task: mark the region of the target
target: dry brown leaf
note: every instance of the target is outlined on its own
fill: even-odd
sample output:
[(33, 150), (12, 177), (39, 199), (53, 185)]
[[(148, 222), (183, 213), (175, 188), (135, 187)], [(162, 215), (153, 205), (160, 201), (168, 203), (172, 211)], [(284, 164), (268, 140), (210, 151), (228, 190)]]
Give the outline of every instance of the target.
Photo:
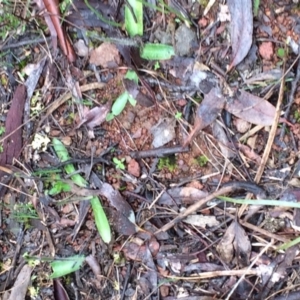
[(130, 242), (126, 243), (122, 250), (124, 254), (125, 257), (134, 261), (142, 261), (148, 268), (147, 272), (145, 272), (144, 276), (140, 278), (139, 283), (140, 284), (142, 289), (145, 290), (143, 289), (149, 290), (148, 293), (157, 289), (158, 279), (156, 268), (156, 266), (154, 263), (153, 258), (150, 251), (148, 247), (144, 245), (140, 246), (133, 242)]
[(244, 120), (254, 124), (265, 126), (269, 126), (273, 123), (275, 115), (276, 110), (274, 106), (270, 103), (264, 99), (251, 94), (245, 91), (241, 90), (235, 95), (234, 98), (226, 102), (225, 109), (232, 114)]
[(232, 222), (230, 226), (227, 229), (221, 240), (217, 246), (217, 251), (221, 258), (226, 264), (230, 264), (232, 261), (234, 254), (234, 250), (233, 243), (235, 236), (235, 222)]
[(83, 117), (83, 118), (76, 127), (76, 129), (80, 128), (83, 124), (86, 124), (89, 129), (93, 129), (93, 128), (102, 124), (106, 119), (106, 117), (111, 107), (111, 103), (107, 103), (104, 105), (95, 107), (88, 111)]
[(260, 156), (252, 149), (249, 146), (241, 144), (238, 144), (237, 146), (240, 151), (248, 158), (252, 161), (259, 165), (261, 164), (261, 160), (262, 160)]
[(92, 270), (94, 274), (94, 275), (98, 276), (101, 275), (101, 268), (98, 261), (96, 257), (91, 254), (89, 255), (85, 258), (86, 263), (89, 265)]
[(9, 298), (7, 299), (10, 300), (22, 300), (26, 298), (27, 289), (30, 282), (32, 269), (28, 264), (24, 265), (17, 277), (11, 290), (11, 293)]
[(53, 282), (53, 287), (54, 299), (65, 300), (70, 300), (70, 299), (67, 293), (60, 280), (58, 279), (54, 279)]
[(235, 255), (240, 265), (244, 266), (248, 266), (251, 253), (251, 244), (247, 235), (245, 231), (241, 225), (237, 221), (233, 221), (226, 231), (220, 242), (217, 247), (217, 251), (224, 262), (227, 264), (231, 264), (234, 256), (234, 249), (235, 251)]
[[(5, 125), (5, 132), (4, 141), (2, 146), (4, 151), (0, 155), (0, 165), (12, 164), (14, 158), (18, 159), (21, 153), (23, 145), (22, 132), (22, 128), (24, 108), (25, 103), (26, 99), (26, 86), (19, 84), (14, 93), (10, 108), (7, 114)], [(5, 138), (7, 136), (10, 138)]]
[(246, 56), (251, 48), (253, 31), (253, 25), (252, 0), (227, 0), (227, 4), (231, 15), (230, 30), (231, 35), (232, 57), (232, 61), (229, 67), (229, 70), (240, 63)]
[(154, 148), (158, 148), (164, 145), (173, 140), (175, 136), (175, 132), (176, 120), (173, 118), (163, 118), (158, 121), (158, 123), (153, 126), (150, 131), (153, 136), (153, 140), (152, 144)]
[(110, 204), (112, 206), (118, 211), (128, 218), (131, 222), (135, 223), (135, 216), (133, 211), (129, 204), (126, 202), (118, 190), (115, 190), (111, 185), (107, 183), (103, 183), (99, 191), (99, 192), (102, 196), (106, 197)]
[(196, 114), (194, 128), (189, 135), (188, 139), (184, 143), (183, 147), (187, 146), (191, 141), (195, 134), (209, 125), (213, 123), (216, 119), (218, 115), (224, 107), (225, 103), (225, 99), (218, 88), (212, 88), (208, 94), (206, 94), (203, 100), (199, 106)]
[(249, 266), (249, 262), (251, 253), (251, 244), (247, 234), (246, 233), (244, 229), (238, 222), (234, 222), (235, 226), (235, 230), (234, 228), (235, 234), (234, 246), (235, 250), (237, 259), (240, 265), (245, 267)]
[(235, 156), (234, 152), (226, 145), (230, 145), (230, 142), (223, 128), (218, 122), (214, 122), (213, 126), (212, 127), (213, 135), (216, 139), (218, 141), (220, 149), (222, 153), (225, 158), (229, 159)]
[(206, 196), (207, 196), (207, 192), (198, 189), (193, 187), (177, 187), (168, 190), (162, 194), (158, 201), (158, 204), (163, 205), (169, 205), (171, 206), (176, 204), (178, 205), (185, 204), (189, 204), (193, 203)]

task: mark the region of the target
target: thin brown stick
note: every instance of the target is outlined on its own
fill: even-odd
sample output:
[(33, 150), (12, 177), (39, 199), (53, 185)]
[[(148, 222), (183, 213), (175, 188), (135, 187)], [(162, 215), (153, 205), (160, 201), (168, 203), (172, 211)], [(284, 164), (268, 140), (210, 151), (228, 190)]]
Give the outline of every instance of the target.
[(185, 277), (173, 276), (166, 275), (163, 277), (170, 278), (171, 278), (175, 280), (185, 280), (189, 281), (198, 280), (223, 276), (234, 276), (253, 275), (257, 275), (257, 270), (253, 270), (243, 269), (241, 270), (227, 270), (221, 271), (205, 272), (200, 274), (196, 276)]
[[(247, 271), (251, 269), (256, 263), (261, 256), (273, 245), (273, 241), (270, 242), (270, 243), (265, 246), (262, 250), (256, 257), (247, 269)], [(246, 274), (246, 271), (239, 279), (233, 287), (229, 293), (226, 298), (226, 300), (230, 300), (231, 298), (231, 297), (238, 286), (243, 280)]]
[(207, 196), (201, 200), (190, 206), (184, 211), (181, 213), (175, 218), (172, 221), (165, 225), (155, 233), (155, 235), (158, 233), (163, 232), (169, 229), (186, 217), (202, 207), (205, 204), (209, 201), (219, 196), (228, 194), (228, 193), (233, 191), (236, 189), (232, 186), (227, 186), (229, 187), (224, 187), (217, 191)]
[[(254, 180), (256, 182), (254, 183), (259, 183), (262, 175), (264, 171), (266, 164), (270, 154), (271, 149), (273, 144), (277, 129), (280, 117), (281, 110), (281, 106), (283, 101), (284, 92), (285, 78), (285, 74), (282, 78), (280, 86), (280, 90), (276, 107), (276, 110), (274, 119), (269, 135), (266, 147), (263, 154), (262, 158), (261, 163), (258, 169)], [(248, 206), (248, 204), (243, 204), (240, 208), (238, 214), (239, 217), (241, 217)], [(246, 196), (246, 199), (251, 199), (252, 195), (252, 194), (248, 193)], [(285, 67), (285, 61), (284, 63), (284, 69)]]
[[(280, 235), (272, 233), (271, 232), (252, 224), (247, 222), (243, 220), (240, 220), (240, 225), (241, 225), (250, 229), (254, 232), (260, 233), (262, 235), (275, 240), (283, 242), (287, 242), (291, 240), (290, 239)], [(217, 207), (213, 208), (215, 209), (219, 212), (224, 214), (224, 212), (226, 216), (231, 218), (231, 219), (235, 220), (236, 217), (233, 215)]]
[[(63, 95), (48, 106), (46, 114), (43, 117), (40, 121), (38, 127), (39, 129), (47, 117), (53, 113), (56, 109), (71, 98), (72, 98), (72, 93), (70, 92), (68, 92), (64, 94)], [(94, 89), (101, 89), (105, 87), (106, 85), (105, 83), (97, 82), (89, 84), (87, 84), (79, 87), (81, 92), (85, 92)]]

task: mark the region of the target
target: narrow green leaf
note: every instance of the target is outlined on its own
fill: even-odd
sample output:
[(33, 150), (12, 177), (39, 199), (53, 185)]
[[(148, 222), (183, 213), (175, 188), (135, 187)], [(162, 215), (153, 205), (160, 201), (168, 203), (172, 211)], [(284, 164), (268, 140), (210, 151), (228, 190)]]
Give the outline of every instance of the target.
[(74, 256), (62, 259), (57, 259), (49, 264), (52, 266), (53, 272), (50, 276), (51, 279), (61, 277), (71, 273), (80, 269), (81, 266), (85, 259), (85, 255), (78, 255)]
[(300, 237), (297, 238), (291, 241), (287, 242), (282, 245), (278, 247), (277, 246), (277, 250), (285, 250), (299, 243), (300, 243)]
[(265, 200), (259, 199), (255, 200), (247, 199), (233, 199), (228, 197), (220, 196), (216, 198), (218, 198), (224, 201), (225, 201), (238, 204), (259, 205), (274, 206), (289, 207), (296, 208), (300, 208), (300, 203), (296, 202), (283, 201), (279, 200)]
[[(130, 8), (126, 3), (125, 8), (125, 27), (130, 37), (133, 37), (137, 35), (142, 36), (143, 34), (143, 5), (141, 1), (137, 0), (127, 0), (127, 1), (130, 6)], [(132, 11), (134, 13), (134, 17), (132, 13)]]
[(101, 237), (105, 243), (110, 243), (111, 239), (111, 229), (104, 211), (102, 206), (98, 197), (92, 197), (90, 201), (93, 211), (95, 219), (96, 226)]
[(128, 95), (129, 95), (127, 91), (126, 91), (117, 98), (112, 106), (112, 112), (114, 116), (118, 116), (124, 109), (128, 100)]
[[(109, 223), (100, 202), (97, 197), (92, 197), (91, 200), (92, 209), (95, 216), (95, 220), (96, 226), (100, 235), (104, 242), (109, 243), (111, 239), (111, 233)], [(57, 138), (53, 138), (52, 143), (55, 151), (61, 161), (65, 161), (71, 159), (66, 148)], [(71, 178), (73, 182), (77, 185), (81, 187), (88, 187), (88, 182), (79, 174), (74, 174)], [(71, 174), (75, 172), (75, 167), (71, 164), (64, 166), (66, 173)]]
[(171, 57), (175, 55), (175, 52), (173, 47), (169, 45), (162, 44), (158, 44), (146, 43), (142, 49), (140, 54), (142, 58), (149, 60), (166, 60), (171, 58)]
[[(58, 157), (62, 162), (66, 161), (70, 159), (70, 157), (66, 148), (61, 141), (60, 142), (57, 138), (53, 138), (52, 141), (53, 146), (56, 153)], [(73, 171), (74, 173), (75, 169), (75, 167)]]
[[(63, 143), (56, 138), (53, 138), (52, 141), (53, 146), (56, 153), (58, 157), (62, 162), (66, 161), (70, 159), (70, 157), (66, 148)], [(75, 174), (71, 176), (72, 181), (79, 186), (84, 187), (86, 187), (88, 184), (86, 180), (79, 174)], [(71, 174), (75, 173), (76, 170), (73, 164), (69, 164), (65, 166), (64, 167), (65, 171), (67, 174)]]

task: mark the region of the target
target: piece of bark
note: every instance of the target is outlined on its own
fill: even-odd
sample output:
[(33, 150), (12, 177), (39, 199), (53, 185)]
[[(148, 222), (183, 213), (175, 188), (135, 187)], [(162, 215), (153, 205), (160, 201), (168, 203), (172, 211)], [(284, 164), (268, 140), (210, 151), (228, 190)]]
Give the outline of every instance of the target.
[(23, 145), (22, 136), (22, 130), (21, 126), (23, 122), (23, 118), (24, 108), (26, 97), (26, 89), (24, 85), (19, 85), (15, 91), (13, 97), (11, 105), (7, 115), (5, 127), (5, 135), (3, 139), (3, 151), (0, 155), (0, 164), (3, 165), (7, 164), (10, 165), (12, 164), (14, 158), (18, 158), (20, 156)]
[(24, 266), (21, 270), (12, 288), (10, 296), (8, 300), (21, 300), (25, 299), (28, 286), (30, 282), (32, 269), (29, 265), (24, 265)]

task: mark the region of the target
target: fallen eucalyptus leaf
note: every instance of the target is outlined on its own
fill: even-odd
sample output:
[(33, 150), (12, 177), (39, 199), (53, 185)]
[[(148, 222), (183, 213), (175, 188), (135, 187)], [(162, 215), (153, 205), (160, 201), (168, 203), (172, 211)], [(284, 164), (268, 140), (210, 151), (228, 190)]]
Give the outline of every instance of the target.
[(229, 69), (230, 70), (235, 66), (239, 64), (246, 56), (251, 48), (253, 31), (253, 23), (252, 4), (252, 0), (227, 0), (227, 4), (231, 15), (230, 30), (231, 37), (232, 55), (232, 60), (230, 64)]
[(85, 114), (83, 118), (76, 127), (76, 129), (80, 128), (83, 124), (86, 124), (89, 129), (93, 129), (93, 128), (102, 124), (106, 119), (108, 113), (111, 107), (111, 103), (109, 102), (104, 105), (95, 107), (90, 110)]
[(194, 127), (185, 142), (183, 147), (187, 146), (191, 141), (195, 134), (215, 121), (217, 117), (224, 107), (225, 103), (225, 98), (221, 94), (219, 88), (213, 87), (208, 94), (206, 94), (203, 100), (199, 106), (196, 114)]
[(276, 111), (276, 108), (270, 103), (264, 99), (242, 90), (238, 91), (233, 99), (226, 102), (225, 109), (232, 114), (240, 118), (253, 124), (267, 126), (271, 126), (273, 123)]

